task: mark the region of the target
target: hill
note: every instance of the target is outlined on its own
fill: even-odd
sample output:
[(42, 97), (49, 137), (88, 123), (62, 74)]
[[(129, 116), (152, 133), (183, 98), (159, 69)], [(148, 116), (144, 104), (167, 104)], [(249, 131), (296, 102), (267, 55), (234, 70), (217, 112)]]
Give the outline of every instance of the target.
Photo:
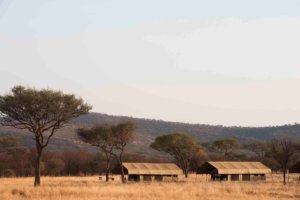
[[(137, 125), (135, 139), (128, 149), (129, 153), (135, 153), (147, 156), (153, 156), (157, 155), (157, 152), (151, 149), (149, 145), (154, 139), (157, 136), (164, 134), (178, 132), (184, 132), (190, 135), (200, 142), (210, 142), (220, 138), (231, 137), (235, 137), (242, 143), (246, 143), (250, 141), (261, 140), (270, 140), (274, 137), (278, 137), (284, 135), (300, 141), (300, 124), (269, 127), (231, 127), (217, 126), (198, 124), (193, 124), (174, 122), (169, 122), (158, 120), (135, 118), (120, 116), (115, 116), (97, 113), (91, 113), (73, 120), (70, 124), (57, 132), (53, 138), (49, 146), (49, 150), (55, 151), (70, 150), (83, 150), (95, 151), (95, 149), (84, 143), (79, 140), (76, 134), (76, 130), (81, 127), (89, 128), (97, 124), (113, 124), (124, 121), (132, 120)], [(23, 145), (30, 147), (34, 147), (34, 141), (31, 133), (24, 132), (12, 128), (0, 127), (0, 135), (12, 135), (21, 137)]]

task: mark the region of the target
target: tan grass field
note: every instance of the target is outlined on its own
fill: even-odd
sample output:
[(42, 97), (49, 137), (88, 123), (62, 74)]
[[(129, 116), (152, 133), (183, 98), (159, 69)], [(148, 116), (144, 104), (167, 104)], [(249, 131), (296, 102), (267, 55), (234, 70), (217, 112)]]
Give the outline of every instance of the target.
[(143, 183), (128, 183), (124, 185), (118, 181), (107, 183), (99, 181), (97, 176), (89, 177), (42, 177), (42, 186), (38, 188), (33, 188), (33, 178), (0, 178), (0, 200), (88, 200), (109, 200), (113, 199), (136, 200), (154, 200), (158, 199), (167, 200), (194, 200), (198, 199), (217, 200), (230, 200), (234, 199), (247, 200), (271, 200), (300, 199), (300, 188), (299, 175), (290, 177), (288, 186), (282, 186), (280, 175), (273, 175), (269, 177), (267, 182), (213, 182), (207, 181), (207, 176), (198, 176), (192, 175), (187, 182), (182, 177), (180, 182), (176, 183), (165, 183), (161, 182)]

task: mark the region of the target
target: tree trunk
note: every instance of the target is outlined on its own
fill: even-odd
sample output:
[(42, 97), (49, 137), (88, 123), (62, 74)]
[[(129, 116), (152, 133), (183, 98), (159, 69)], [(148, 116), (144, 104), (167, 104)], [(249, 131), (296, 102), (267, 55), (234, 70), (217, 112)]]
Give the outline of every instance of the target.
[(106, 170), (106, 182), (109, 182), (109, 173), (107, 169)]
[(126, 182), (125, 178), (125, 174), (124, 171), (122, 158), (123, 154), (123, 151), (121, 151), (119, 158), (119, 163), (121, 170), (121, 175), (122, 183), (125, 183)]
[(105, 153), (106, 155), (106, 182), (110, 181), (109, 180), (109, 176), (110, 166), (110, 155), (107, 154), (109, 153)]
[(37, 154), (35, 166), (35, 175), (34, 186), (36, 187), (40, 186), (40, 163), (41, 159), (42, 149), (41, 144), (40, 146), (39, 141), (36, 141), (36, 146)]
[(186, 169), (184, 169), (185, 178), (188, 178), (188, 170)]
[(106, 182), (110, 181), (109, 180), (109, 171), (110, 169), (109, 165), (110, 161), (108, 160), (107, 159), (106, 173)]
[(186, 160), (185, 159), (183, 166), (184, 164), (184, 172), (185, 178), (188, 178), (189, 170), (189, 162)]
[(120, 163), (121, 169), (121, 175), (122, 183), (125, 183), (126, 182), (125, 177), (123, 166), (121, 161)]
[(286, 170), (284, 170), (283, 173), (283, 180), (285, 186), (286, 183)]

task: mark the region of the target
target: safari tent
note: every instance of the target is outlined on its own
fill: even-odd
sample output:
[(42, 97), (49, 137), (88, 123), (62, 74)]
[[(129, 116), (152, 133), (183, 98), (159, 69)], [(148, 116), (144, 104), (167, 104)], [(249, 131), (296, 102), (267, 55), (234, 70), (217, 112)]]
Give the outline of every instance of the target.
[(266, 180), (266, 175), (271, 173), (271, 169), (259, 162), (207, 162), (201, 166), (197, 171), (197, 174), (210, 174), (212, 182), (213, 181), (249, 181), (262, 180)]
[(294, 166), (289, 169), (289, 173), (300, 173), (300, 160), (299, 162), (294, 165)]
[[(182, 174), (183, 173), (181, 169), (176, 165), (172, 163), (131, 163), (125, 162), (127, 163), (123, 163), (124, 172), (125, 172), (128, 181), (178, 181), (178, 176)], [(115, 169), (117, 170), (113, 170), (113, 173), (117, 173), (120, 174), (120, 169)]]

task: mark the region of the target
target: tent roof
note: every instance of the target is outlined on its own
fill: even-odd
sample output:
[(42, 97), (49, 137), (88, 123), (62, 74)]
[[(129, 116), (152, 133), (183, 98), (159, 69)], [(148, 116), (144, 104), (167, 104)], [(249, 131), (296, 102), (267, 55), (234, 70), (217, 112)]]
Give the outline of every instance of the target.
[(220, 162), (212, 161), (206, 163), (200, 167), (199, 172), (202, 173), (210, 173), (213, 169), (217, 169), (218, 174), (266, 174), (271, 173), (271, 169), (259, 162)]
[(154, 175), (179, 175), (183, 173), (181, 169), (176, 165), (172, 163), (131, 163), (125, 162), (124, 164), (123, 162), (124, 169), (125, 167), (128, 171), (128, 174), (141, 174), (145, 175), (149, 174)]

